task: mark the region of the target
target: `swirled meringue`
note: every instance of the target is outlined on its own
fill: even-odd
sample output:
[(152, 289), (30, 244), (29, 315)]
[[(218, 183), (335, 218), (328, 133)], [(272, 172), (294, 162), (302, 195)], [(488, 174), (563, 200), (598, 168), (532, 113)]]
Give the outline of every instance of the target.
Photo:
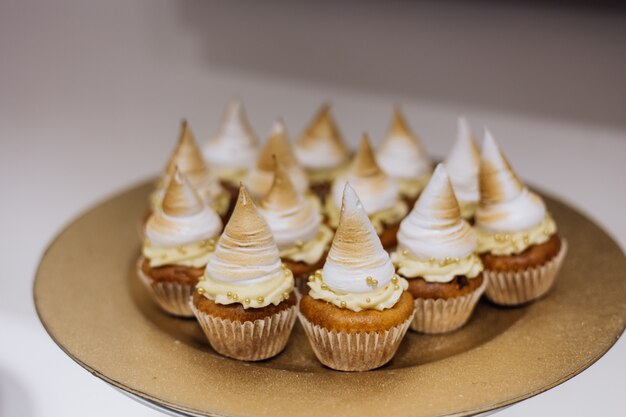
[(390, 259), (372, 225), (357, 194), (350, 184), (346, 184), (343, 197), (343, 202), (341, 210), (341, 218), (326, 261), (322, 271), (323, 280), (331, 290), (335, 291), (353, 293), (366, 293), (388, 286), (396, 273)]
[(523, 231), (534, 227), (541, 223), (546, 215), (546, 208), (542, 199), (536, 194), (532, 192), (519, 180), (506, 158), (501, 152), (494, 140), (490, 132), (486, 130), (482, 149), (479, 180), (480, 191), (481, 195), (476, 214), (476, 227), (485, 230), (493, 232), (510, 232)]
[(399, 200), (399, 194), (397, 186), (394, 181), (387, 176), (379, 167), (374, 156), (367, 134), (364, 134), (359, 148), (347, 172), (334, 181), (331, 190), (333, 202), (336, 208), (341, 207), (345, 185), (349, 182), (359, 195), (365, 211), (369, 215), (389, 209), (393, 208)]
[(410, 256), (419, 260), (428, 260), (432, 258), (439, 260), (447, 258), (464, 258), (470, 255), (475, 251), (477, 242), (476, 237), (470, 225), (462, 219), (460, 209), (447, 174), (443, 164), (438, 164), (428, 184), (421, 194), (414, 207), (407, 217), (401, 222), (398, 235), (399, 249), (408, 251)]
[(203, 154), (206, 162), (215, 170), (218, 177), (232, 178), (235, 172), (240, 171), (245, 172), (254, 166), (259, 150), (259, 142), (257, 137), (250, 125), (242, 101), (234, 97), (229, 103), (224, 113), (218, 133), (203, 146)]
[(179, 140), (162, 176), (151, 199), (152, 208), (155, 209), (162, 201), (166, 186), (174, 172), (176, 167), (184, 174), (203, 200), (221, 214), (227, 210), (229, 202), (228, 195), (222, 187), (216, 177), (214, 177), (204, 161), (200, 150), (186, 120), (182, 120)]
[(218, 215), (203, 202), (183, 173), (176, 167), (166, 190), (161, 207), (154, 212), (148, 220), (145, 229), (148, 246), (159, 247), (173, 247), (190, 244), (217, 237), (222, 228), (222, 223)]
[(258, 308), (282, 302), (293, 289), (294, 281), (291, 271), (283, 269), (278, 250), (269, 226), (259, 213), (245, 188), (241, 185), (238, 200), (232, 215), (215, 247), (214, 251), (209, 258), (203, 279), (198, 284), (206, 297), (220, 304), (240, 303), (246, 308), (251, 307)]
[(378, 149), (376, 155), (377, 162), (383, 171), (392, 178), (396, 180), (419, 180), (428, 177), (432, 169), (432, 164), (419, 139), (411, 130), (400, 108), (396, 107), (394, 110), (392, 121), (386, 135)]
[(294, 151), (300, 164), (307, 170), (325, 170), (337, 168), (345, 163), (349, 158), (349, 151), (344, 141), (335, 121), (332, 116), (329, 104), (323, 104), (313, 119), (296, 141), (294, 145)]
[(445, 160), (445, 166), (456, 197), (460, 205), (477, 205), (480, 196), (478, 184), (478, 179), (480, 164), (480, 153), (465, 117), (459, 115), (458, 122), (457, 138), (453, 146)]
[(316, 237), (321, 226), (321, 216), (313, 204), (295, 189), (286, 172), (275, 158), (274, 178), (273, 183), (269, 191), (260, 202), (259, 211), (268, 223), (270, 227), (279, 250), (307, 242)]
[(272, 184), (274, 176), (274, 168), (273, 155), (278, 160), (287, 172), (296, 190), (304, 195), (309, 189), (309, 182), (306, 174), (303, 169), (299, 164), (294, 154), (290, 143), (287, 137), (286, 129), (282, 120), (277, 120), (274, 125), (267, 142), (261, 151), (255, 168), (250, 171), (245, 181), (246, 186), (252, 195), (256, 197), (261, 197), (268, 192)]

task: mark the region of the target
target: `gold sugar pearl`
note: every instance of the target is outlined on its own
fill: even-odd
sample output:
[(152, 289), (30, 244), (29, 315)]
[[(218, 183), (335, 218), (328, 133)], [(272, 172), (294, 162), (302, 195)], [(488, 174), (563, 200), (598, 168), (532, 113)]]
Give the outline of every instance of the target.
[(378, 280), (377, 280), (370, 276), (367, 276), (365, 280), (366, 280), (366, 284), (369, 286), (374, 287), (378, 286)]
[(314, 275), (310, 275), (308, 278), (308, 282), (309, 281), (311, 282), (315, 280), (315, 276)]
[(315, 277), (318, 278), (322, 278), (322, 271), (318, 269), (318, 270), (315, 271)]
[(250, 300), (251, 301), (249, 298), (245, 298), (244, 301), (245, 304), (250, 304)]
[(369, 303), (371, 302), (371, 299), (370, 298), (366, 298), (366, 302)]
[(290, 298), (290, 293), (288, 292), (284, 292), (282, 295), (285, 300)]
[(257, 301), (260, 305), (261, 304), (264, 302), (264, 298), (263, 296), (259, 296), (258, 298), (257, 296)]
[(328, 290), (328, 287), (326, 283), (322, 283), (321, 285), (321, 289), (324, 290)]
[(305, 245), (304, 244), (303, 242), (298, 240), (298, 241), (295, 242), (295, 246), (299, 249), (303, 249), (301, 248)]
[(238, 294), (234, 293), (232, 295), (232, 299), (234, 300), (238, 300)]
[(343, 309), (344, 308), (347, 306), (347, 303), (344, 301), (341, 301), (340, 305)]
[(233, 297), (233, 293), (230, 291), (228, 291), (227, 294), (227, 298), (230, 299)]
[(288, 277), (292, 275), (292, 273), (289, 269), (285, 268), (287, 269), (283, 269), (285, 270), (283, 271), (285, 276)]
[(391, 281), (393, 284), (397, 284), (398, 280), (398, 276), (396, 275), (394, 275)]
[(408, 256), (409, 252), (408, 254), (408, 250), (404, 249), (406, 250), (402, 250), (402, 255), (407, 256)]
[(394, 284), (394, 290), (399, 290), (400, 288), (400, 286), (396, 284), (395, 286)]
[(201, 295), (205, 293), (206, 292), (204, 288), (200, 287), (197, 288), (197, 293)]

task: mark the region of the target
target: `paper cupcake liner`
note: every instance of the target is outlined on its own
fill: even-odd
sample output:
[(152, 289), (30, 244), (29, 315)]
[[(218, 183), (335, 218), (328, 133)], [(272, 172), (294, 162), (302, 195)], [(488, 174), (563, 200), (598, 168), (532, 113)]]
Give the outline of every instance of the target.
[(137, 263), (137, 274), (144, 287), (158, 306), (167, 313), (180, 317), (193, 317), (194, 315), (189, 305), (189, 299), (193, 293), (196, 285), (187, 284), (183, 284), (172, 282), (156, 282), (144, 273), (141, 268), (142, 258)]
[(199, 310), (190, 301), (190, 306), (213, 349), (222, 355), (244, 361), (258, 361), (270, 358), (280, 353), (285, 348), (296, 319), (297, 306), (293, 306), (260, 320), (242, 322), (225, 319), (207, 314)]
[(535, 300), (545, 295), (552, 287), (558, 274), (567, 251), (567, 242), (563, 240), (559, 253), (551, 260), (543, 265), (522, 271), (514, 271), (506, 272), (485, 270), (483, 274), (489, 278), (489, 284), (486, 290), (486, 295), (489, 300), (497, 304), (510, 306), (519, 305)]
[(413, 314), (403, 323), (390, 329), (380, 332), (356, 332), (352, 333), (331, 331), (310, 322), (301, 314), (299, 314), (300, 321), (307, 335), (313, 350), (319, 361), (326, 366), (333, 369), (343, 371), (366, 371), (380, 367), (390, 361), (396, 352), (413, 318)]
[(478, 301), (488, 286), (488, 278), (483, 275), (483, 283), (471, 293), (466, 295), (447, 299), (433, 299), (419, 298), (414, 301), (415, 316), (410, 326), (412, 330), (423, 333), (431, 334), (446, 333), (458, 329), (466, 323), (474, 309)]

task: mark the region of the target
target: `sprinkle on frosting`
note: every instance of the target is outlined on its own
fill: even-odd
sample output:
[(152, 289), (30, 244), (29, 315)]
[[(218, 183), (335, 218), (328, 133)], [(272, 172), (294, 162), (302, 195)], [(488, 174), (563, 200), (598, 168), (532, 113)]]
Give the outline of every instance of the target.
[(400, 108), (401, 107), (395, 107), (391, 124), (386, 135), (378, 149), (376, 157), (379, 165), (389, 176), (396, 180), (411, 180), (423, 185), (419, 180), (424, 180), (429, 176), (432, 169), (432, 164), (425, 151), (419, 139), (410, 128)]
[[(309, 282), (311, 290), (310, 295), (314, 298), (323, 299), (336, 305), (356, 311), (366, 308), (371, 308), (380, 310), (393, 307), (408, 284), (403, 279), (401, 283), (395, 275), (395, 270), (374, 229), (371, 224), (355, 191), (350, 185), (346, 183), (341, 211), (341, 219), (325, 264), (321, 273)], [(376, 306), (365, 301), (377, 299)]]
[(215, 169), (218, 176), (222, 174), (230, 178), (234, 172), (241, 171), (246, 171), (254, 166), (258, 153), (259, 143), (256, 135), (253, 131), (248, 120), (243, 103), (239, 98), (233, 98), (229, 103), (222, 118), (221, 124), (218, 133), (205, 144), (203, 151), (205, 160)]
[(270, 226), (279, 249), (285, 249), (299, 243), (300, 246), (316, 237), (320, 228), (321, 220), (318, 210), (312, 205), (311, 201), (307, 199), (295, 189), (286, 172), (278, 161), (274, 157), (274, 181), (269, 191), (263, 198), (260, 204), (259, 210)]
[(249, 174), (247, 178), (246, 184), (252, 194), (257, 197), (261, 197), (267, 193), (272, 185), (274, 174), (274, 165), (273, 156), (277, 159), (287, 172), (295, 188), (301, 193), (306, 193), (309, 187), (309, 183), (303, 168), (299, 165), (287, 136), (286, 128), (282, 120), (277, 120), (274, 125), (267, 142), (261, 151), (255, 168)]
[(478, 275), (482, 269), (480, 259), (474, 254), (477, 242), (476, 237), (470, 225), (462, 219), (460, 209), (444, 166), (440, 163), (436, 168), (432, 177), (409, 215), (401, 223), (398, 235), (398, 250), (391, 256), (394, 263), (400, 266), (398, 271), (401, 275), (412, 278), (419, 276), (429, 281), (440, 282), (449, 282), (456, 275), (462, 275), (472, 278)]
[(347, 172), (343, 175), (335, 180), (332, 187), (332, 197), (335, 207), (341, 207), (342, 201), (342, 194), (346, 183), (349, 182), (356, 191), (360, 197), (366, 212), (370, 215), (388, 209), (393, 208), (399, 200), (399, 195), (397, 186), (380, 168), (375, 159), (367, 134), (364, 134), (359, 148)]
[[(281, 264), (279, 252), (268, 224), (258, 212), (252, 200), (242, 185), (233, 214), (208, 261), (204, 278), (198, 285), (202, 290), (204, 296), (221, 304), (241, 303), (246, 308), (257, 308), (279, 303), (285, 299), (284, 295), (292, 291), (294, 283), (293, 274)], [(247, 298), (258, 301), (248, 304), (242, 302)]]
[(295, 153), (300, 163), (304, 168), (312, 170), (324, 170), (336, 168), (345, 163), (349, 157), (349, 151), (344, 141), (335, 121), (332, 116), (331, 109), (329, 104), (323, 104), (314, 118), (306, 128), (296, 142), (294, 147)]
[(152, 199), (153, 208), (158, 206), (161, 202), (163, 197), (165, 187), (174, 172), (176, 167), (184, 174), (206, 203), (212, 206), (222, 215), (228, 207), (228, 196), (217, 180), (212, 174), (204, 161), (200, 150), (190, 129), (185, 119), (181, 124), (181, 130), (178, 142), (171, 158), (166, 166), (165, 172), (161, 179), (157, 185), (157, 189)]
[(476, 226), (482, 229), (494, 232), (512, 232), (523, 231), (541, 223), (545, 216), (546, 212), (545, 204), (538, 195), (530, 191), (519, 179), (511, 167), (505, 156), (501, 153), (490, 132), (486, 129), (481, 158), (479, 182), (481, 196), (476, 215)]
[(198, 267), (206, 265), (206, 257), (212, 249), (210, 244), (205, 242), (216, 238), (223, 227), (220, 218), (212, 209), (205, 205), (184, 175), (175, 167), (174, 173), (166, 190), (161, 209), (157, 209), (151, 216), (146, 225), (146, 239), (144, 243), (144, 254), (150, 261), (151, 267), (167, 264), (176, 264)]
[(460, 204), (465, 208), (463, 217), (468, 218), (473, 216), (477, 204), (479, 200), (478, 178), (480, 165), (480, 153), (465, 117), (459, 115), (458, 124), (457, 139), (445, 161), (445, 165), (456, 196)]

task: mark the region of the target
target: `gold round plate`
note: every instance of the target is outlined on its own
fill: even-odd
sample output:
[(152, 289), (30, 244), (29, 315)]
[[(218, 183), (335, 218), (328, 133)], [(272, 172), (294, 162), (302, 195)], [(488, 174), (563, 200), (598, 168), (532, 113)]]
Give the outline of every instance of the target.
[(69, 356), (94, 375), (127, 392), (168, 409), (191, 414), (217, 416), (309, 416), (332, 410), (335, 415), (367, 417), (376, 415), (411, 416), (469, 415), (499, 408), (537, 394), (563, 382), (589, 367), (615, 343), (626, 325), (626, 258), (614, 241), (593, 222), (564, 204), (547, 197), (548, 205), (569, 245), (569, 252), (555, 287), (544, 299), (520, 308), (500, 308), (482, 300), (466, 327), (447, 335), (427, 336), (409, 332), (392, 361), (381, 369), (360, 373), (337, 372), (319, 365), (298, 323), (285, 350), (274, 359), (256, 363), (239, 362), (215, 354), (194, 320), (180, 320), (164, 314), (149, 300), (134, 273), (141, 243), (137, 233), (137, 221), (144, 215), (151, 182), (111, 198), (80, 216), (60, 233), (43, 255), (34, 284), (34, 298), (39, 317), (51, 337)]

